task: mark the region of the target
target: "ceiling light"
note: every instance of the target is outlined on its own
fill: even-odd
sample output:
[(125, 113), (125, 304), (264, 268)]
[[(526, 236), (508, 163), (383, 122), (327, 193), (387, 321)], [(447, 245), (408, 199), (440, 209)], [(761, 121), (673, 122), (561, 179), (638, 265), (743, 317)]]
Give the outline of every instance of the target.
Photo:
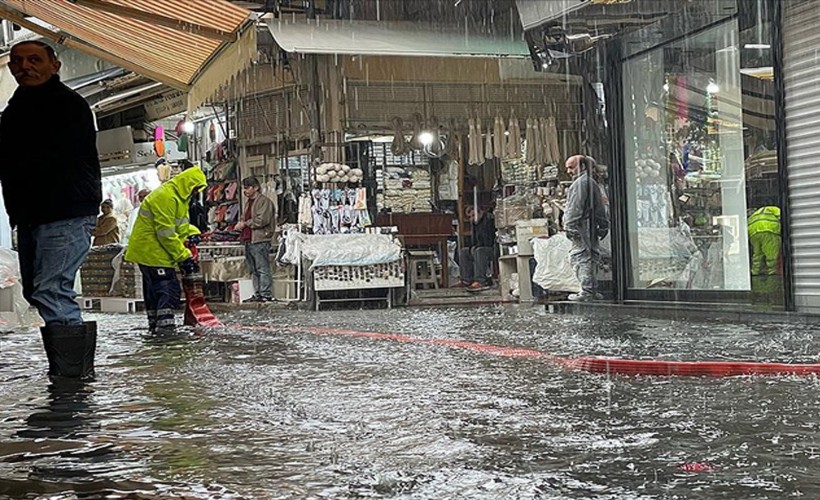
[(434, 135), (430, 132), (422, 132), (419, 136), (419, 141), (424, 145), (428, 146), (432, 144), (434, 140)]
[(751, 43), (753, 44), (745, 44), (744, 47), (746, 49), (751, 49), (766, 50), (771, 49), (771, 45), (769, 44), (757, 44)]

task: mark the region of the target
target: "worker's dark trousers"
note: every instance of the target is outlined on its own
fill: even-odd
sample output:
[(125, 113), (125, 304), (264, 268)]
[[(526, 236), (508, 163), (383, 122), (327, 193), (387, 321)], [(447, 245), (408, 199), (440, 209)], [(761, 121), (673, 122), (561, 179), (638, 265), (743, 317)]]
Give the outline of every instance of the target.
[(142, 274), (144, 303), (149, 325), (149, 331), (153, 333), (172, 333), (175, 327), (174, 313), (180, 306), (181, 285), (176, 276), (176, 268), (147, 266), (139, 264), (139, 268)]

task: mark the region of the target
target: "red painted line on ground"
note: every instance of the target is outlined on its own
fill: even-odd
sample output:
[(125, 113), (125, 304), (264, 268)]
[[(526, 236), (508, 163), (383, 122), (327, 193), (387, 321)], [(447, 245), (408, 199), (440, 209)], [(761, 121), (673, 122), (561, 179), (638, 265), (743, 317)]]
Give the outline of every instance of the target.
[(569, 369), (590, 372), (629, 375), (680, 376), (703, 376), (722, 377), (746, 375), (794, 375), (803, 376), (820, 375), (820, 364), (795, 364), (752, 362), (721, 362), (703, 361), (697, 362), (619, 359), (591, 357), (570, 358), (555, 356), (536, 350), (523, 348), (500, 346), (471, 341), (455, 339), (429, 339), (399, 334), (328, 328), (310, 327), (284, 327), (238, 326), (245, 330), (282, 331), (323, 335), (340, 335), (401, 342), (430, 344), (469, 350), (504, 357), (541, 359)]

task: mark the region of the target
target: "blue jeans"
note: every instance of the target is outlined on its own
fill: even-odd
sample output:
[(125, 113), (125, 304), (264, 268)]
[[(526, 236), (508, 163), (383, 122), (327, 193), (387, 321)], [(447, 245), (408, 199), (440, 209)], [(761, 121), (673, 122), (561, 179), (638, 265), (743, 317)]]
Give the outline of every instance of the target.
[(264, 241), (255, 243), (245, 243), (245, 256), (249, 274), (251, 274), (253, 287), (256, 295), (260, 297), (268, 298), (272, 297), (271, 287), (272, 283), (272, 275), (270, 261), (271, 241)]
[(76, 294), (74, 287), (76, 275), (91, 246), (91, 235), (96, 223), (96, 216), (85, 216), (32, 226), (28, 225), (18, 225), (18, 252), (24, 296), (30, 304), (34, 305), (47, 325), (78, 325), (83, 323), (80, 307), (75, 300)]

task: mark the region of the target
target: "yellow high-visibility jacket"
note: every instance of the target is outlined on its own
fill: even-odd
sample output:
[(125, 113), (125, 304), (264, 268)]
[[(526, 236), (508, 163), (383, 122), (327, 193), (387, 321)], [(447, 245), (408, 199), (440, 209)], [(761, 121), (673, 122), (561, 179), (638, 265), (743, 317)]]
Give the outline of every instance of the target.
[(748, 225), (749, 235), (752, 236), (760, 232), (770, 232), (779, 235), (781, 234), (780, 208), (775, 206), (764, 206), (755, 211), (748, 219)]
[(185, 240), (189, 235), (199, 234), (199, 230), (189, 223), (189, 201), (194, 190), (204, 189), (207, 183), (204, 173), (198, 167), (187, 169), (152, 192), (143, 200), (128, 245), (125, 256), (127, 261), (148, 266), (161, 267), (172, 267), (191, 257), (191, 253), (184, 245)]

